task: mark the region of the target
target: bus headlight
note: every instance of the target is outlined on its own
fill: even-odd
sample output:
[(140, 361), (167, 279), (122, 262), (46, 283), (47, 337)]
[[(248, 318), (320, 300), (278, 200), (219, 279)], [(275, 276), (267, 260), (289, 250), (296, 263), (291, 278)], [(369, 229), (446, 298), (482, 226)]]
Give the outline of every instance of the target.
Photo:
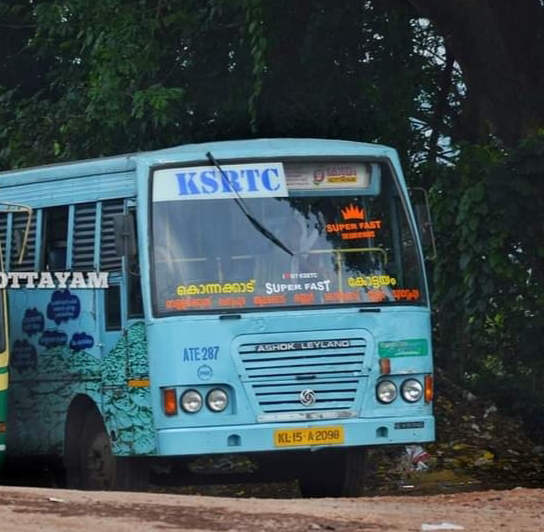
[(218, 388), (212, 390), (207, 394), (206, 401), (207, 405), (209, 409), (215, 412), (220, 412), (226, 409), (228, 405), (228, 394), (223, 390)]
[(414, 379), (408, 379), (403, 382), (401, 386), (401, 394), (404, 400), (411, 403), (416, 402), (420, 400), (423, 394), (423, 388), (422, 384), (418, 381)]
[(377, 386), (376, 390), (376, 394), (379, 401), (383, 403), (388, 404), (392, 402), (397, 396), (397, 390), (395, 385), (393, 382), (386, 380), (381, 380)]
[(184, 411), (191, 413), (195, 413), (199, 411), (202, 407), (203, 402), (201, 394), (195, 390), (188, 390), (183, 393), (181, 400), (181, 405)]

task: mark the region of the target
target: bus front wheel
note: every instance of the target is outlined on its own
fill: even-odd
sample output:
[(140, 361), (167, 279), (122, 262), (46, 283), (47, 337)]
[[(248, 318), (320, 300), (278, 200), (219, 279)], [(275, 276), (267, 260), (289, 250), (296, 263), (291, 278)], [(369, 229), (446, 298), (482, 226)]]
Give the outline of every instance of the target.
[(330, 450), (313, 453), (309, 460), (304, 465), (299, 478), (299, 489), (303, 497), (355, 497), (360, 496), (364, 487), (367, 458), (366, 449), (361, 447), (350, 447), (340, 450)]
[(83, 424), (80, 437), (77, 443), (77, 461), (67, 470), (68, 480), (68, 486), (86, 490), (104, 490), (113, 489), (116, 476), (116, 461), (112, 449), (110, 440), (100, 415), (95, 409), (91, 409), (86, 415)]
[(86, 415), (82, 428), (77, 451), (77, 462), (67, 471), (68, 481), (68, 486), (85, 490), (144, 490), (147, 486), (148, 475), (146, 467), (140, 467), (133, 459), (116, 457), (113, 452), (110, 439), (98, 410), (92, 409)]

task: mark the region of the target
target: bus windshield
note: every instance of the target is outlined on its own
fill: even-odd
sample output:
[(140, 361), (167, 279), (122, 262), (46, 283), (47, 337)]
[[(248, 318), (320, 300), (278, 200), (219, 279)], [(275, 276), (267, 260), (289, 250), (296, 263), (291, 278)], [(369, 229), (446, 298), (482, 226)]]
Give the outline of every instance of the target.
[[(181, 201), (152, 201), (152, 257), (155, 315), (164, 315), (183, 312), (248, 310), (343, 305), (421, 304), (425, 302), (420, 258), (398, 186), (388, 164), (352, 163), (366, 170), (367, 178), (359, 187), (347, 188), (351, 165), (344, 163), (327, 162), (321, 171), (322, 164), (300, 163), (284, 163), (289, 195), (280, 197), (201, 199), (185, 199)], [(311, 186), (302, 178), (309, 173), (313, 176)]]

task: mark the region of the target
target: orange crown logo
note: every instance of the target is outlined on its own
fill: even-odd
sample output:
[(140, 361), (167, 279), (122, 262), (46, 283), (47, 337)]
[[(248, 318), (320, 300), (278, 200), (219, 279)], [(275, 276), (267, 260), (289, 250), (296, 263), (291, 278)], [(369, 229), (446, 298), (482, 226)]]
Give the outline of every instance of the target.
[(351, 205), (349, 205), (349, 206), (343, 209), (342, 210), (342, 215), (344, 220), (355, 219), (364, 220), (364, 214), (363, 209), (357, 206)]

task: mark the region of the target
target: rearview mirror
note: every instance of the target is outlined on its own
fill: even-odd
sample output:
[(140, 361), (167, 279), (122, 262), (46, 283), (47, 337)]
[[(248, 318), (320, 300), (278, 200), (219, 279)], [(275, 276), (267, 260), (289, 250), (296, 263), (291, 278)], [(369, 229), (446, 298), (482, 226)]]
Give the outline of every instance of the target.
[[(428, 196), (426, 190), (422, 188), (411, 188), (410, 192), (413, 202), (414, 214), (416, 219), (416, 223), (420, 239), (423, 247), (426, 253), (426, 259), (431, 260), (436, 259), (436, 247), (429, 205)], [(419, 196), (419, 198), (415, 198), (415, 196)]]

